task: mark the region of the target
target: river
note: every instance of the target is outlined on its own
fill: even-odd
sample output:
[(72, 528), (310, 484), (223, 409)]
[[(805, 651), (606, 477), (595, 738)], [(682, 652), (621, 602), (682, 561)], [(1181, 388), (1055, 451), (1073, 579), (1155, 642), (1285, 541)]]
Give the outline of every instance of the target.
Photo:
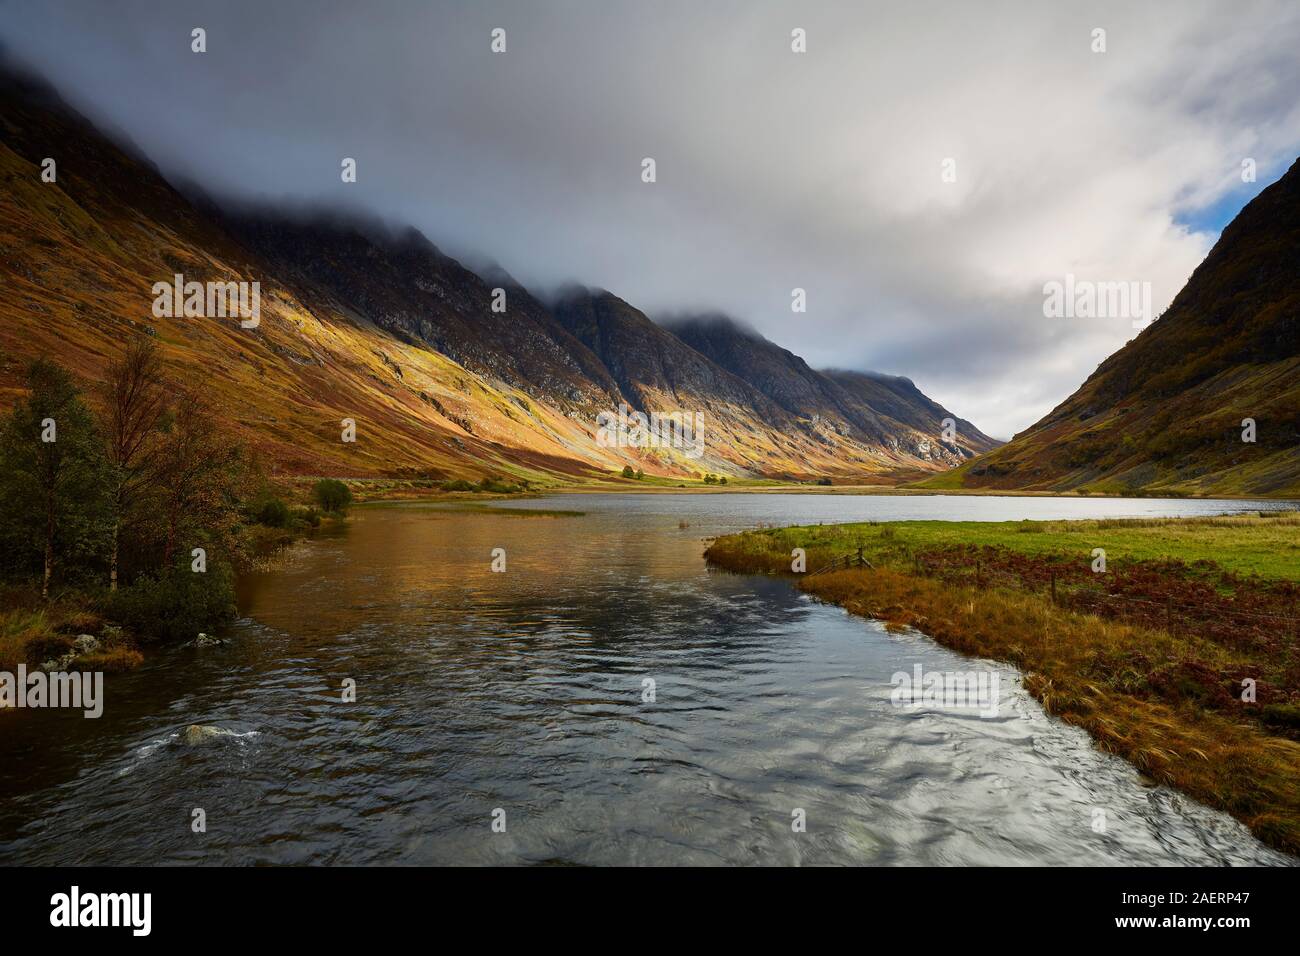
[[(484, 511), (428, 505), (358, 507), (345, 527), (293, 546), (279, 567), (241, 580), (241, 616), (220, 647), (156, 650), (136, 672), (108, 676), (105, 714), (95, 721), (64, 711), (23, 711), (0, 718), (0, 862), (7, 864), (887, 864), (1207, 865), (1288, 863), (1233, 820), (1161, 786), (1148, 786), (1128, 763), (1094, 749), (1085, 733), (1046, 716), (1009, 668), (964, 658), (915, 633), (900, 634), (811, 599), (781, 580), (708, 570), (702, 538), (759, 525), (918, 518), (985, 520), (1200, 514), (1282, 507), (1278, 502), (927, 496), (592, 494), (508, 502)], [(918, 665), (938, 672), (997, 667), (1003, 699), (997, 717), (891, 704), (891, 675)], [(194, 747), (175, 736), (189, 724), (213, 725), (230, 733)], [(497, 548), (505, 549), (505, 572), (490, 569)], [(517, 513), (549, 509), (581, 510), (583, 515)], [(344, 701), (345, 681), (355, 681), (356, 702)], [(195, 809), (202, 809), (207, 830), (195, 833)]]

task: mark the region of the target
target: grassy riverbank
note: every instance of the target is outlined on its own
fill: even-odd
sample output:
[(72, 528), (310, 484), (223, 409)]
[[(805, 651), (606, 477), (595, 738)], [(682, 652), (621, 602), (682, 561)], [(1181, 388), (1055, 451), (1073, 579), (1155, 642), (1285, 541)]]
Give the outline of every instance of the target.
[[(919, 630), (957, 651), (1013, 663), (1025, 674), (1025, 686), (1050, 712), (1089, 731), (1103, 749), (1125, 757), (1146, 774), (1238, 817), (1268, 844), (1300, 854), (1300, 514), (1270, 516), (1059, 522), (907, 522), (813, 526), (755, 531), (719, 538), (706, 554), (717, 565), (738, 572), (791, 573), (792, 549), (805, 548), (808, 574), (798, 576), (799, 587), (850, 611)], [(845, 554), (860, 555), (872, 565), (812, 574)], [(1255, 701), (1242, 701), (1244, 679), (1254, 681)], [(1093, 571), (1097, 547), (1105, 550), (1106, 571)]]
[[(133, 639), (120, 628), (108, 623), (92, 608), (87, 600), (77, 597), (50, 602), (39, 602), (36, 596), (16, 594), (11, 589), (3, 594), (4, 607), (0, 607), (0, 671), (15, 673), (21, 663), (33, 670), (48, 662), (62, 662), (62, 669), (114, 672), (131, 669), (141, 663), (142, 657)], [(77, 647), (77, 637), (89, 634), (95, 640)]]

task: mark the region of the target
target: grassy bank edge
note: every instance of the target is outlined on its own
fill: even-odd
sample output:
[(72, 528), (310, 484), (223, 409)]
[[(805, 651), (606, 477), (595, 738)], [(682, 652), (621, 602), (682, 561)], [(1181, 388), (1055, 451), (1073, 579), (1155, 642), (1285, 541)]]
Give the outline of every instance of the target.
[[(717, 538), (705, 553), (711, 564), (734, 572), (782, 574), (806, 592), (861, 616), (882, 620), (892, 627), (913, 627), (943, 645), (963, 653), (1013, 664), (1022, 671), (1024, 687), (1052, 714), (1087, 731), (1100, 749), (1123, 757), (1149, 777), (1237, 818), (1268, 846), (1300, 855), (1300, 744), (1262, 732), (1252, 725), (1187, 705), (1174, 706), (1117, 692), (1086, 672), (1097, 648), (1116, 646), (1138, 647), (1174, 657), (1187, 639), (1058, 607), (1039, 594), (998, 587), (955, 586), (887, 563), (812, 576), (791, 574), (787, 536), (777, 550), (754, 545), (802, 530), (824, 532), (839, 525), (746, 532)], [(1199, 653), (1222, 654), (1218, 649), (1198, 647)], [(809, 571), (820, 567), (809, 551)]]

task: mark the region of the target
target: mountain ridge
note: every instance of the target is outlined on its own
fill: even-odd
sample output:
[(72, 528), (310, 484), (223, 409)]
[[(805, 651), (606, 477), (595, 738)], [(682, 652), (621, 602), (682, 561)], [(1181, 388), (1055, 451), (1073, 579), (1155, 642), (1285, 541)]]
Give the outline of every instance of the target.
[[(666, 319), (665, 327), (704, 355), (755, 386), (789, 414), (816, 422), (824, 420), (842, 434), (855, 434), (865, 441), (897, 453), (903, 441), (911, 442), (916, 457), (955, 465), (999, 445), (972, 425), (926, 397), (908, 380), (872, 372), (830, 372), (811, 369), (804, 359), (765, 338), (761, 333), (720, 313)], [(944, 421), (951, 418), (956, 426), (953, 440), (943, 439)]]
[[(192, 184), (176, 189), (145, 156), (111, 142), (44, 83), (0, 68), (0, 176), (8, 186), (0, 200), (0, 315), (0, 391), (16, 393), (24, 361), (41, 353), (63, 362), (84, 381), (93, 383), (133, 334), (155, 336), (174, 374), (209, 387), (235, 430), (279, 473), (357, 476), (416, 474), (439, 478), (508, 474), (540, 481), (604, 478), (628, 465), (668, 477), (702, 477), (702, 473), (786, 479), (889, 480), (904, 472), (940, 470), (952, 462), (917, 453), (921, 440), (939, 441), (939, 421), (924, 438), (911, 426), (858, 435), (782, 407), (759, 387), (700, 352), (612, 293), (573, 289), (549, 303), (535, 296), (498, 266), (481, 276), (444, 253), (416, 229), (322, 210), (279, 211), (213, 200)], [(242, 328), (234, 318), (188, 319), (151, 315), (151, 288), (180, 274), (187, 280), (260, 282), (262, 315), (257, 328)], [(596, 416), (624, 404), (646, 411), (685, 411), (705, 415), (706, 451), (601, 444)], [(57, 181), (42, 183), (40, 164), (45, 155), (57, 158)], [(338, 422), (356, 420), (358, 441), (341, 443)], [(880, 420), (863, 400), (850, 409), (864, 421)], [(492, 309), (498, 288), (504, 292), (505, 310)]]

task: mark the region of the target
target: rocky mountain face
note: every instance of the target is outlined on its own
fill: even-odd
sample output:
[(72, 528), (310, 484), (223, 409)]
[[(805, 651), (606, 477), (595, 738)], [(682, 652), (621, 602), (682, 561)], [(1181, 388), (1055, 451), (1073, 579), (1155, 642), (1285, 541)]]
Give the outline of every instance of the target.
[[(135, 149), (113, 143), (42, 84), (0, 67), (0, 391), (6, 404), (18, 393), (26, 361), (39, 354), (56, 358), (91, 386), (133, 334), (155, 336), (175, 381), (210, 392), (232, 428), (276, 471), (289, 474), (404, 475), (476, 478), (495, 473), (542, 482), (607, 477), (628, 465), (665, 476), (725, 475), (879, 480), (905, 471), (940, 471), (975, 448), (966, 434), (945, 454), (933, 403), (905, 420), (885, 388), (874, 399), (763, 340), (730, 350), (666, 330), (613, 294), (572, 288), (548, 305), (500, 270), (475, 274), (415, 232), (333, 215), (222, 208), (193, 192), (182, 195)], [(260, 321), (248, 328), (234, 315), (154, 314), (155, 285), (178, 276), (201, 283), (259, 283)], [(634, 411), (702, 416), (702, 448), (605, 442), (598, 416), (624, 405)], [(343, 418), (356, 422), (356, 442), (340, 441)], [(46, 158), (56, 160), (54, 181), (41, 178)]]
[(1280, 180), (1263, 190), (1224, 230), (1218, 242), (1162, 316), (1102, 364), (1075, 394), (1007, 445), (935, 483), (978, 487), (1159, 493), (1300, 495), (1300, 160)]
[[(12, 401), (30, 358), (45, 354), (65, 364), (91, 389), (132, 335), (154, 336), (175, 382), (204, 390), (272, 472), (353, 476), (420, 473), (432, 477), (475, 477), (501, 472), (541, 479), (558, 475), (582, 478), (620, 468), (621, 457), (593, 442), (594, 427), (506, 383), (469, 369), (412, 336), (399, 336), (377, 324), (390, 318), (377, 308), (371, 316), (350, 310), (330, 286), (318, 286), (244, 243), (219, 216), (175, 191), (147, 161), (107, 140), (41, 82), (0, 70), (0, 319), (0, 402)], [(155, 316), (153, 287), (180, 274), (185, 281), (259, 283), (261, 317), (256, 327), (244, 328), (238, 317)], [(599, 395), (600, 383), (569, 368), (569, 380)], [(356, 422), (356, 442), (341, 441), (344, 418)], [(42, 179), (46, 157), (55, 160), (53, 182)]]
[[(906, 377), (885, 375), (880, 373), (837, 370), (825, 370), (822, 374), (834, 382), (863, 406), (874, 411), (886, 427), (886, 442), (890, 447), (901, 431), (911, 429), (912, 452), (922, 458), (927, 457), (954, 465), (1000, 446), (1002, 442), (983, 433), (971, 422), (958, 416), (925, 395)], [(938, 429), (941, 437), (938, 442), (932, 442), (936, 421), (942, 423), (950, 418), (955, 425), (952, 440), (943, 438), (944, 428)]]
[[(956, 465), (1000, 444), (922, 394), (909, 379), (868, 373), (814, 370), (800, 357), (766, 339), (762, 335), (723, 315), (709, 315), (673, 319), (664, 324), (682, 341), (753, 386), (808, 429), (829, 430), (867, 446), (928, 461)], [(957, 426), (952, 440), (944, 439), (944, 421), (951, 418)]]
[(704, 454), (700, 462), (705, 471), (793, 478), (827, 474), (846, 474), (831, 445), (811, 440), (798, 429), (797, 422), (750, 385), (700, 354), (618, 297), (604, 291), (572, 288), (563, 291), (553, 306), (556, 319), (603, 362), (618, 385), (628, 408), (647, 415), (684, 415), (702, 424)]
[(305, 300), (361, 316), (397, 337), (433, 348), (466, 368), (527, 392), (566, 411), (606, 407), (617, 400), (618, 389), (600, 361), (557, 322), (548, 310), (508, 275), (497, 275), (492, 285), (441, 252), (414, 228), (394, 236), (381, 223), (365, 224), (322, 216), (293, 219), (245, 216), (227, 218), (232, 232), (276, 270), (277, 275), (292, 282)]

